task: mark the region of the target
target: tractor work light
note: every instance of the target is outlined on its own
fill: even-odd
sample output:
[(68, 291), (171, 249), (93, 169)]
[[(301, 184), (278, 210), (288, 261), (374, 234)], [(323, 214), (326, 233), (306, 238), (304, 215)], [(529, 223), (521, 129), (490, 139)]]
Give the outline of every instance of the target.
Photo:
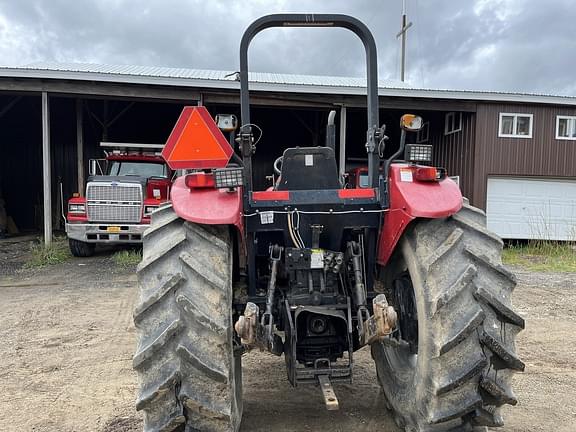
[(214, 176), (217, 189), (218, 188), (231, 188), (241, 186), (243, 183), (243, 168), (225, 168), (223, 169), (218, 169), (214, 170)]
[(432, 162), (432, 145), (418, 144), (407, 144), (405, 151), (405, 160), (412, 162)]
[(70, 204), (69, 203), (68, 208), (69, 213), (80, 214), (84, 214), (85, 212), (85, 204)]
[(218, 114), (215, 118), (215, 122), (220, 130), (226, 132), (231, 132), (237, 129), (237, 119), (235, 115), (231, 114)]

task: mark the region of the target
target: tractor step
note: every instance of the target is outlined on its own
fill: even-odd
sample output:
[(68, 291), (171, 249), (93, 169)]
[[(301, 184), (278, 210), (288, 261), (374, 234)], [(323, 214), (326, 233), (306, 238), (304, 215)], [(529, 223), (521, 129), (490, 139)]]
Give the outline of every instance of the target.
[(327, 410), (339, 410), (339, 403), (331, 383), (328, 375), (319, 375), (318, 379), (324, 399)]

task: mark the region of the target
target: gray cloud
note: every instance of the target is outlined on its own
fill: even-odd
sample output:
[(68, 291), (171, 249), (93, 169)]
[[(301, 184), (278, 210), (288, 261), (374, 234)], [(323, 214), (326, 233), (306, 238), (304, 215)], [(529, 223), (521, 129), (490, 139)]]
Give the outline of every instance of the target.
[[(207, 1), (189, 0), (137, 1), (119, 0), (0, 0), (0, 64), (11, 66), (37, 61), (84, 62), (234, 70), (238, 69), (238, 44), (244, 28), (254, 19), (264, 14), (279, 12), (328, 12), (352, 14), (365, 22), (374, 33), (379, 48), (379, 70), (382, 78), (398, 78), (399, 47), (395, 36), (400, 27), (401, 0), (333, 0), (329, 2), (306, 0)], [(408, 35), (408, 79), (413, 86), (546, 93), (576, 95), (576, 84), (572, 76), (576, 65), (576, 42), (575, 9), (570, 0), (484, 0), (466, 1), (440, 0), (408, 0), (409, 19), (415, 23)], [(337, 29), (269, 29), (257, 36), (251, 47), (250, 56), (251, 70), (267, 72), (361, 76), (365, 69), (361, 43), (351, 33)]]

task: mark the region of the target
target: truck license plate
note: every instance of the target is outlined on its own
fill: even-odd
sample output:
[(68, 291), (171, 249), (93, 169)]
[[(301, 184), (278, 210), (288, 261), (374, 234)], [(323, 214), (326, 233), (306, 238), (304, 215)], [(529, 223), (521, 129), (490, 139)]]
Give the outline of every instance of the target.
[(108, 226), (107, 228), (107, 232), (112, 233), (120, 233), (121, 229), (121, 227), (119, 226)]

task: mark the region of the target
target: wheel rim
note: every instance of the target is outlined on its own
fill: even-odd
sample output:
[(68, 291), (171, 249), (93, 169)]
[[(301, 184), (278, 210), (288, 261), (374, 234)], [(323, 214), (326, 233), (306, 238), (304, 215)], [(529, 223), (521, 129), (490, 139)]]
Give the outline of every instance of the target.
[[(406, 382), (414, 381), (418, 359), (418, 322), (414, 288), (408, 271), (406, 270), (396, 275), (392, 280), (391, 302), (398, 314), (398, 322), (396, 331), (392, 335), (394, 341), (391, 343), (384, 343), (384, 353), (390, 366), (393, 368), (396, 379)], [(398, 268), (406, 268), (406, 266), (401, 266)]]
[(396, 333), (398, 340), (402, 340), (409, 344), (411, 354), (417, 354), (418, 350), (418, 319), (413, 285), (408, 272), (403, 272), (393, 283), (393, 302), (397, 310), (398, 316), (398, 332)]

